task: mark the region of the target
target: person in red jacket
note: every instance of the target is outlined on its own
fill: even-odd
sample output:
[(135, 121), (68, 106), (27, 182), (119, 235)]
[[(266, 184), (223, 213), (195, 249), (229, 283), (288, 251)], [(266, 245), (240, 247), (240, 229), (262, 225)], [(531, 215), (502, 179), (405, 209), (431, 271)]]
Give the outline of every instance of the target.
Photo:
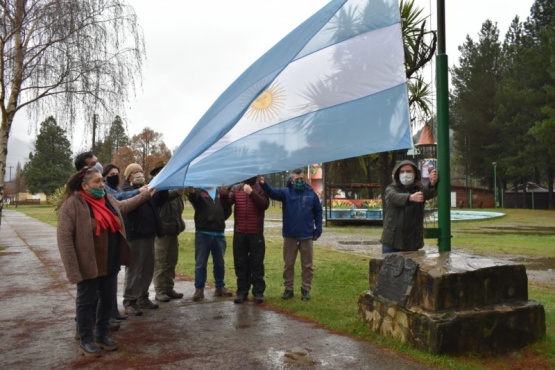
[(233, 187), (230, 191), (226, 188), (221, 192), (222, 201), (229, 206), (235, 205), (234, 210), (234, 226), (233, 247), (234, 265), (237, 278), (237, 289), (235, 303), (239, 304), (246, 301), (251, 288), (256, 303), (264, 303), (264, 292), (266, 287), (264, 279), (265, 240), (263, 235), (265, 210), (269, 207), (269, 199), (257, 182), (257, 177), (253, 177)]

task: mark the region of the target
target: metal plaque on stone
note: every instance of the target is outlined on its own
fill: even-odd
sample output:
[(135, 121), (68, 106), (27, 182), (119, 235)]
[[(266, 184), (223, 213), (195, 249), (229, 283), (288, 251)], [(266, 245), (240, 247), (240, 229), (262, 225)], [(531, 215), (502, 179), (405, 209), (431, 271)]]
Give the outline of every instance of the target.
[(411, 259), (402, 256), (397, 254), (390, 254), (385, 257), (380, 270), (377, 283), (373, 293), (376, 297), (378, 295), (391, 300), (404, 307), (413, 285), (415, 275), (419, 265)]

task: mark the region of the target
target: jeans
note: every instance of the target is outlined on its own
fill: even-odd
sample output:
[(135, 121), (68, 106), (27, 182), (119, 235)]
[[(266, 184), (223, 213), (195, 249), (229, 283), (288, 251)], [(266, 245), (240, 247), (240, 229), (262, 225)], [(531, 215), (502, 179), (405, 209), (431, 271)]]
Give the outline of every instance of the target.
[(394, 248), (390, 246), (383, 244), (382, 245), (382, 254), (387, 254), (392, 253), (401, 252), (402, 250)]
[(76, 307), (76, 315), (77, 327), (82, 344), (93, 342), (93, 326), (96, 326), (96, 336), (105, 336), (109, 334), (109, 323), (112, 306), (116, 294), (117, 280), (117, 273), (111, 275), (84, 280), (77, 284)]
[(263, 295), (266, 287), (264, 279), (264, 271), (265, 241), (262, 233), (251, 234), (235, 232), (233, 239), (233, 252), (235, 272), (237, 277), (237, 295), (247, 297), (252, 284), (252, 292), (254, 296)]
[(207, 278), (207, 264), (209, 255), (212, 254), (213, 266), (213, 272), (216, 288), (221, 288), (225, 286), (225, 267), (224, 258), (226, 247), (226, 241), (224, 236), (216, 236), (210, 235), (197, 231), (195, 234), (195, 289), (203, 289), (205, 286)]
[(297, 254), (300, 250), (302, 288), (310, 292), (314, 273), (313, 272), (313, 239), (297, 240), (296, 238), (284, 237), (283, 253), (284, 265), (283, 275), (284, 285), (286, 290), (294, 290), (294, 271)]

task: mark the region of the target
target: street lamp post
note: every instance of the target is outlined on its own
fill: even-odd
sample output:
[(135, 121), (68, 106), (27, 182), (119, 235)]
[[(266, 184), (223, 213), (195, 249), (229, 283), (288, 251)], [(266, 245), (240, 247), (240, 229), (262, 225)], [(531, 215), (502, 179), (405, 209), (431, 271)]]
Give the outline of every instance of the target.
[(496, 170), (497, 162), (492, 162), (492, 163), (494, 170), (494, 207), (497, 208), (497, 201), (498, 203), (497, 196), (498, 198), (497, 191), (497, 185), (496, 174)]

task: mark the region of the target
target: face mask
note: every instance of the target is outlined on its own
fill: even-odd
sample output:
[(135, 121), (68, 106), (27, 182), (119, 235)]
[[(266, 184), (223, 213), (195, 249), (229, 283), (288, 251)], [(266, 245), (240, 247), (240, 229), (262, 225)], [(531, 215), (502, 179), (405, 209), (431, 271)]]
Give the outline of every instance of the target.
[(143, 174), (142, 173), (138, 173), (133, 176), (132, 184), (135, 185), (142, 185), (145, 183), (145, 179)]
[(100, 173), (102, 174), (103, 170), (103, 166), (98, 162), (94, 165), (94, 169), (95, 167), (99, 172)]
[(414, 174), (410, 173), (401, 173), (399, 176), (400, 181), (402, 185), (406, 186), (412, 184), (414, 180)]
[(293, 184), (295, 189), (299, 191), (302, 191), (305, 187), (305, 181), (303, 179), (299, 178), (295, 180)]
[(91, 188), (91, 196), (96, 199), (99, 199), (105, 196), (105, 192), (103, 189), (95, 188)]
[(119, 184), (119, 175), (110, 175), (112, 176), (108, 176), (106, 179), (107, 184), (113, 189), (117, 189), (117, 188)]

